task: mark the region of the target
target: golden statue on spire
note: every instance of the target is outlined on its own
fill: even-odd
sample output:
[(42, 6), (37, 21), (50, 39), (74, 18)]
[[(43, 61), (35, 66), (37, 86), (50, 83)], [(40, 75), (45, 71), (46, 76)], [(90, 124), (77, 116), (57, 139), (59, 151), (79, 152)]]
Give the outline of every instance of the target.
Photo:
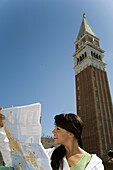
[(83, 13), (83, 17), (85, 17), (85, 13)]

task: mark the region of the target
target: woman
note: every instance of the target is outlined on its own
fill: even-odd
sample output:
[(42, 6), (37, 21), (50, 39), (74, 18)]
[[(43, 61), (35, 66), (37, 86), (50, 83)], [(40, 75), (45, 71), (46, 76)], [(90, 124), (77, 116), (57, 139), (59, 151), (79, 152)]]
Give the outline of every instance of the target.
[(54, 142), (59, 145), (56, 149), (52, 148), (51, 150), (49, 149), (48, 148), (48, 153), (51, 158), (51, 166), (53, 170), (104, 170), (104, 167), (100, 158), (95, 155), (91, 154), (88, 153), (81, 148), (82, 146), (81, 136), (82, 132), (83, 125), (82, 121), (79, 116), (71, 113), (69, 114), (64, 114), (56, 115), (55, 118), (55, 128), (52, 133), (54, 134)]

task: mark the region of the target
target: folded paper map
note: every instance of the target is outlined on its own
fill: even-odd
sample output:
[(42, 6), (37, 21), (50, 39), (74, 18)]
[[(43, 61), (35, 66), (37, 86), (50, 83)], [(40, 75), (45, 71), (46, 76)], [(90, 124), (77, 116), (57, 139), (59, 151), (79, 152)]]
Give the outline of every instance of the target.
[(4, 128), (6, 133), (9, 140), (9, 144), (11, 151), (12, 160), (14, 169), (17, 170), (51, 170), (49, 158), (46, 153), (41, 143), (41, 127), (40, 123), (41, 111), (41, 106), (42, 105), (39, 103), (34, 104), (25, 106), (15, 107), (4, 109), (0, 112), (5, 116), (4, 124)]

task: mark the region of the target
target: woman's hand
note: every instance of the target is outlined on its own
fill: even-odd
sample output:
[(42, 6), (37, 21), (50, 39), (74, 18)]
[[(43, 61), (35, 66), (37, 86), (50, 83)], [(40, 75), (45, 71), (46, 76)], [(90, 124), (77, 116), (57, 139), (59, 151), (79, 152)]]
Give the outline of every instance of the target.
[(2, 107), (1, 109), (0, 107), (0, 128), (4, 127), (3, 126), (3, 124), (2, 120), (6, 119), (5, 118), (4, 115), (1, 114)]

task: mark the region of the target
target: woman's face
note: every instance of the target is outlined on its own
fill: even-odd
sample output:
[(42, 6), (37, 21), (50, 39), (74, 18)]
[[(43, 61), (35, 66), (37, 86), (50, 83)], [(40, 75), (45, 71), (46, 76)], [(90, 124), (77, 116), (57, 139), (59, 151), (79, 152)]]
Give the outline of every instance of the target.
[(61, 144), (65, 145), (65, 144), (69, 138), (69, 132), (62, 128), (56, 125), (54, 130), (52, 132), (54, 135), (54, 140), (55, 144)]

